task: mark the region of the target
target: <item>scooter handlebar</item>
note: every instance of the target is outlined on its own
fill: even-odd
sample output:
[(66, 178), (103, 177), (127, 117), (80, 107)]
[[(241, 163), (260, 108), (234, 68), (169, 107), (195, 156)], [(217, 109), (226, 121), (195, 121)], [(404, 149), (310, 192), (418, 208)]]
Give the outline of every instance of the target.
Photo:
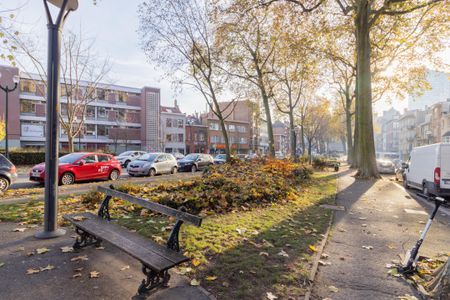
[(434, 198), (436, 202), (444, 203), (446, 200), (444, 198), (440, 197), (436, 197)]

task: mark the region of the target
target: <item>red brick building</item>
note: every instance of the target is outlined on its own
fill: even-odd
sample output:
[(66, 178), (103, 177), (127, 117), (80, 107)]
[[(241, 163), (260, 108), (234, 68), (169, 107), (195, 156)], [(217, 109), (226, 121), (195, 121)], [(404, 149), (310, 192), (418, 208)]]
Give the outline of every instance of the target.
[(208, 153), (208, 127), (202, 124), (199, 118), (195, 116), (186, 116), (186, 124), (185, 128), (186, 132), (185, 137), (186, 135), (186, 154), (193, 153)]

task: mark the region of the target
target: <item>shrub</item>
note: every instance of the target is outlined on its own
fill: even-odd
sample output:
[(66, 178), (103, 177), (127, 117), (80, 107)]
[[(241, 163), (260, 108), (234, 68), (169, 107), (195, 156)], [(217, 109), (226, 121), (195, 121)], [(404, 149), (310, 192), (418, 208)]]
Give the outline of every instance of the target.
[(299, 164), (286, 160), (273, 160), (261, 159), (250, 161), (235, 161), (231, 164), (214, 165), (207, 170), (201, 178), (186, 182), (179, 182), (175, 184), (161, 184), (157, 186), (138, 186), (130, 184), (119, 186), (118, 190), (175, 208), (183, 206), (191, 213), (198, 213), (202, 211), (212, 211), (219, 213), (250, 208), (254, 206), (262, 206), (277, 202), (293, 200), (299, 191), (298, 185), (301, 181), (309, 178), (312, 173), (312, 168), (303, 164)]
[[(10, 159), (13, 164), (18, 165), (33, 165), (45, 162), (45, 152), (38, 152), (18, 151), (14, 151), (9, 153)], [(66, 155), (68, 153), (59, 153), (60, 156)]]

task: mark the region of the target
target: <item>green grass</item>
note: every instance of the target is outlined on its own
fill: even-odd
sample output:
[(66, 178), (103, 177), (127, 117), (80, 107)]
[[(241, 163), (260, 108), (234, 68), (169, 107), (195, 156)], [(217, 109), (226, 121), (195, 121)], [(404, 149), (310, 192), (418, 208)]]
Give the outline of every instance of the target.
[[(309, 247), (316, 244), (322, 239), (321, 235), (326, 231), (331, 215), (330, 211), (319, 207), (320, 204), (333, 204), (336, 191), (336, 179), (333, 173), (315, 173), (310, 180), (303, 183), (298, 197), (264, 207), (236, 211), (224, 214), (211, 214), (204, 218), (201, 228), (183, 224), (181, 235), (181, 246), (185, 255), (194, 258), (191, 262), (178, 268), (179, 272), (201, 281), (201, 285), (210, 291), (220, 299), (266, 299), (266, 292), (271, 292), (281, 299), (298, 298), (305, 293), (308, 283), (307, 278), (313, 254)], [(131, 206), (121, 204), (121, 209), (111, 211), (114, 217), (123, 225), (160, 243), (164, 243), (170, 233), (174, 220), (136, 210)], [(27, 204), (7, 205), (0, 206), (0, 221), (6, 221), (37, 223), (42, 222), (43, 204), (38, 202), (32, 202)], [(75, 211), (85, 211), (87, 207), (75, 196), (61, 201), (59, 215)], [(282, 251), (286, 252), (289, 257), (278, 255)], [(217, 277), (217, 279), (208, 281), (209, 276)], [(88, 209), (95, 210), (95, 205)]]

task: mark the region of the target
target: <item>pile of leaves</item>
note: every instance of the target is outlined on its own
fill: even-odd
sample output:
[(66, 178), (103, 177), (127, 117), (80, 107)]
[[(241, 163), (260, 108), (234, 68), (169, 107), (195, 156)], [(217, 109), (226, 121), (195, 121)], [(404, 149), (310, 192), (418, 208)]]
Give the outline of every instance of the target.
[(432, 296), (435, 289), (438, 284), (444, 268), (448, 258), (448, 254), (442, 254), (434, 258), (420, 257), (417, 263), (416, 271), (411, 275), (407, 277), (407, 280), (414, 285), (423, 296), (428, 297)]
[[(274, 160), (259, 160), (255, 161), (235, 161), (231, 164), (216, 165), (212, 166), (198, 179), (170, 184), (161, 184), (157, 186), (152, 185), (140, 186), (129, 184), (118, 187), (120, 191), (166, 205), (177, 209), (183, 206), (191, 213), (197, 214), (201, 212), (208, 213), (223, 213), (235, 210), (247, 210), (257, 206), (264, 206), (274, 203), (295, 199), (299, 192), (299, 185), (302, 180), (308, 180), (312, 172), (309, 166), (288, 161)], [(92, 202), (96, 203), (100, 199), (94, 194), (88, 194), (82, 201), (86, 203)]]

